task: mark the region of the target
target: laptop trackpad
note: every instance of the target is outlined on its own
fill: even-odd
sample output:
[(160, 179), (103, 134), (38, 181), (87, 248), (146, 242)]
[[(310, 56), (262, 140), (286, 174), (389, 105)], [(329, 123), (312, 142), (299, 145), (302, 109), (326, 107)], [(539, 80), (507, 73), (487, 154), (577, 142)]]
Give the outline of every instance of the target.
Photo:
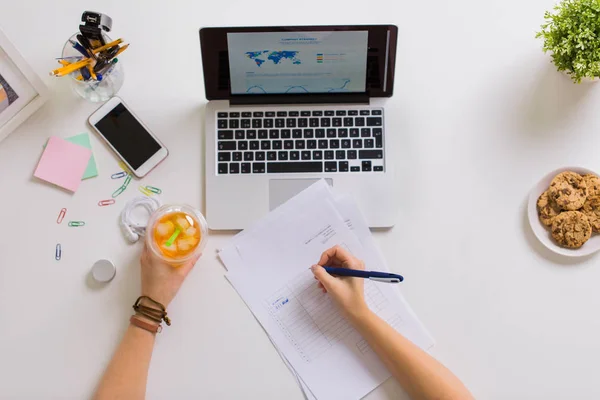
[[(269, 204), (270, 210), (273, 210), (297, 194), (318, 181), (320, 179), (274, 179), (269, 181)], [(325, 181), (331, 186), (333, 186), (333, 179), (329, 178), (325, 178)]]

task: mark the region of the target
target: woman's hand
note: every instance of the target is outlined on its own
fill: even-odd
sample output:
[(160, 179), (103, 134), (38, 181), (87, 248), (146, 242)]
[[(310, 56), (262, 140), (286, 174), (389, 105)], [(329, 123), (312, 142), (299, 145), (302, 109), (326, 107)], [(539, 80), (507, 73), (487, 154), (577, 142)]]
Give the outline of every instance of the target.
[(338, 245), (324, 252), (317, 264), (311, 267), (313, 273), (323, 291), (329, 293), (347, 317), (353, 319), (360, 318), (370, 311), (364, 299), (364, 280), (361, 278), (345, 277), (338, 277), (329, 275), (322, 266), (332, 266), (360, 270), (365, 270), (364, 263), (355, 257), (346, 250)]
[(167, 307), (175, 296), (187, 275), (192, 269), (200, 256), (194, 258), (188, 262), (178, 267), (174, 267), (156, 257), (146, 245), (141, 256), (141, 283), (142, 295), (147, 296)]

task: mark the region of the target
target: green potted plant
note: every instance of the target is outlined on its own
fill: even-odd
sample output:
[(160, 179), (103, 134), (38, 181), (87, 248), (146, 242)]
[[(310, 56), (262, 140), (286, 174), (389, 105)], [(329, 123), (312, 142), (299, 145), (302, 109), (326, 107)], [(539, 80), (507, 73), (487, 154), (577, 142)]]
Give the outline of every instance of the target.
[(554, 63), (558, 70), (569, 75), (574, 82), (579, 83), (583, 80), (590, 81), (597, 81), (600, 77), (600, 0), (563, 0), (554, 7), (553, 12), (546, 12), (544, 17), (545, 22), (541, 27), (541, 31), (536, 34), (536, 38), (543, 38), (544, 42), (543, 48), (544, 52), (550, 52)]

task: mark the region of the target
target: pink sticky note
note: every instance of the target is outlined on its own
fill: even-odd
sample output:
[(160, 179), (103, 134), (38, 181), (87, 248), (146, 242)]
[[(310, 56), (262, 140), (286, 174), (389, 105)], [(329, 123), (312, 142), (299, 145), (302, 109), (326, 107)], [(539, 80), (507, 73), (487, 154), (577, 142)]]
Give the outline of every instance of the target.
[(48, 141), (45, 149), (34, 173), (34, 176), (41, 179), (66, 189), (75, 192), (79, 185), (87, 167), (91, 154), (91, 150), (69, 142), (53, 135)]

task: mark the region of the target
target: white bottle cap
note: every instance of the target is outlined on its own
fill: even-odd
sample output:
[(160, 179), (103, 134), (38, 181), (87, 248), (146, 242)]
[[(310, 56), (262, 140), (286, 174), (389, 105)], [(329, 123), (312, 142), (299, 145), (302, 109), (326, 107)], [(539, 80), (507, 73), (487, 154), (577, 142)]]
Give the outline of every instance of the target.
[(92, 274), (95, 280), (103, 283), (108, 282), (112, 280), (116, 274), (116, 269), (114, 265), (111, 261), (105, 259), (101, 259), (94, 263), (92, 270)]

